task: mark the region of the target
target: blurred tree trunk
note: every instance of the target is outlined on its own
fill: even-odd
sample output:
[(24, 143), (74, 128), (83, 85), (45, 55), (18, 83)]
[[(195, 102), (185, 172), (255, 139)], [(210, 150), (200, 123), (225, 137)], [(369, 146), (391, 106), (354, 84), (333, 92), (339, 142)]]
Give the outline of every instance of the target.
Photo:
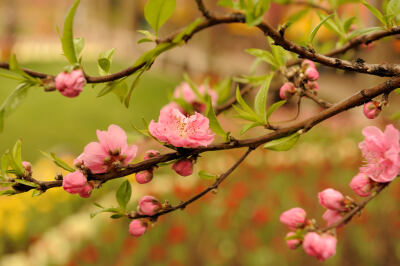
[(4, 33), (0, 40), (1, 56), (1, 60), (8, 60), (10, 56), (13, 46), (15, 42), (15, 36), (17, 25), (17, 12), (18, 6), (17, 1), (13, 0), (6, 0), (3, 4), (4, 8), (2, 18), (3, 16)]

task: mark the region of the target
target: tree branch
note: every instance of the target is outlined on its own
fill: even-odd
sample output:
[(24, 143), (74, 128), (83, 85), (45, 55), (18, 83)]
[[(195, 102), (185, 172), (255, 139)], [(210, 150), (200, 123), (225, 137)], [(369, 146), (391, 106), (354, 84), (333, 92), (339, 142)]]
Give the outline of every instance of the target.
[(182, 210), (186, 208), (186, 206), (199, 199), (211, 191), (217, 189), (220, 184), (241, 164), (250, 153), (250, 152), (254, 149), (250, 148), (239, 158), (239, 160), (235, 162), (235, 164), (224, 173), (219, 176), (213, 184), (194, 196), (186, 201), (183, 202), (175, 206), (167, 208), (153, 215), (144, 215), (137, 213), (132, 214), (134, 215), (128, 215), (129, 219), (149, 218), (152, 220), (156, 220), (158, 217), (177, 210)]

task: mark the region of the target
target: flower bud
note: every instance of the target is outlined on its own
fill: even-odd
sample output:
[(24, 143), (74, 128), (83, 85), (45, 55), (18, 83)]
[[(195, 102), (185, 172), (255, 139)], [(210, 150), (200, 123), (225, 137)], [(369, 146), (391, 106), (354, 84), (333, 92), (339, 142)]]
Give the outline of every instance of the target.
[(145, 232), (147, 228), (148, 225), (147, 222), (146, 222), (139, 220), (134, 220), (130, 223), (129, 228), (129, 233), (133, 236), (137, 237), (142, 236)]
[(153, 178), (153, 171), (151, 170), (146, 170), (136, 173), (136, 181), (140, 184), (144, 184), (150, 182)]
[(320, 204), (326, 208), (333, 210), (338, 210), (340, 211), (345, 210), (344, 205), (344, 196), (340, 192), (335, 190), (331, 188), (327, 189), (326, 189), (318, 194)]
[(308, 81), (305, 85), (307, 89), (318, 91), (319, 87), (319, 84), (315, 81)]
[(296, 90), (294, 84), (290, 82), (286, 82), (281, 86), (279, 96), (280, 94), (281, 99), (283, 99), (285, 100), (289, 98), (294, 94), (295, 94)]
[(303, 242), (303, 249), (308, 255), (316, 257), (319, 261), (323, 261), (332, 256), (336, 253), (336, 247), (337, 241), (335, 237), (329, 234), (324, 234), (320, 235), (314, 232), (310, 232), (305, 235)]
[[(290, 239), (286, 240), (286, 243), (289, 249), (296, 249), (301, 244), (300, 240), (296, 239)], [(293, 232), (288, 232), (286, 236), (286, 238), (287, 238), (292, 236), (296, 234)]]
[(369, 119), (373, 119), (377, 117), (380, 113), (382, 109), (378, 101), (370, 101), (372, 102), (365, 103), (363, 107), (363, 112), (365, 116)]
[(86, 175), (85, 177), (82, 172), (78, 171), (76, 171), (68, 174), (64, 177), (63, 182), (63, 189), (68, 192), (72, 194), (80, 194), (87, 195), (87, 193), (91, 194), (90, 193), (90, 191), (88, 193), (87, 181)]
[(286, 211), (281, 214), (280, 218), (280, 222), (286, 225), (289, 229), (294, 230), (295, 230), (304, 226), (307, 220), (306, 219), (306, 212), (301, 208), (293, 208), (291, 209)]
[(306, 59), (302, 61), (301, 65), (304, 70), (306, 70), (308, 68), (315, 68), (315, 63), (313, 61)]
[(349, 184), (352, 190), (358, 195), (362, 197), (365, 197), (370, 195), (371, 194), (371, 190), (373, 186), (374, 182), (365, 174), (363, 173), (359, 173), (351, 180), (350, 184)]
[(26, 161), (22, 161), (22, 164), (25, 170), (28, 174), (31, 174), (32, 172), (32, 167), (31, 163)]
[(192, 174), (193, 172), (193, 161), (190, 159), (182, 159), (176, 162), (172, 165), (172, 169), (178, 174), (182, 176), (188, 176)]
[(63, 95), (70, 98), (78, 96), (82, 91), (83, 87), (84, 86), (86, 82), (83, 71), (80, 69), (76, 70), (74, 70), (70, 73), (66, 72), (62, 72), (58, 74), (55, 80), (55, 85), (57, 90)]
[(306, 69), (305, 74), (308, 80), (314, 81), (318, 80), (319, 76), (319, 73), (316, 68), (312, 67), (310, 67)]
[(334, 224), (339, 221), (343, 218), (339, 211), (329, 209), (325, 211), (322, 217), (327, 223), (327, 226)]
[(89, 184), (87, 183), (83, 189), (79, 192), (79, 195), (83, 198), (89, 198), (93, 189), (93, 187)]
[(153, 215), (161, 209), (162, 207), (161, 203), (155, 198), (151, 196), (143, 196), (139, 202), (138, 207), (138, 211), (140, 214), (149, 215)]
[(147, 160), (151, 158), (156, 157), (160, 155), (160, 152), (156, 150), (150, 150), (146, 151), (144, 156), (144, 160)]

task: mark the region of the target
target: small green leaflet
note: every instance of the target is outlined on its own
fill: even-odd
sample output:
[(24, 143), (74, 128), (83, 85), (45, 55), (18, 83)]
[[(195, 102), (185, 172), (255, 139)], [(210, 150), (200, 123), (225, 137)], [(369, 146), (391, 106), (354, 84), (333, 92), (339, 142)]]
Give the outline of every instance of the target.
[(362, 2), (362, 4), (366, 7), (367, 7), (374, 16), (384, 25), (386, 25), (386, 22), (382, 13), (377, 9), (366, 1), (364, 0)]
[(74, 40), (73, 35), (73, 27), (74, 19), (80, 0), (76, 0), (68, 12), (66, 18), (64, 22), (63, 34), (61, 38), (62, 47), (64, 54), (64, 55), (70, 63), (70, 64), (74, 65), (74, 64), (78, 63), (78, 60), (75, 48)]
[(245, 134), (247, 131), (255, 127), (259, 126), (263, 126), (263, 124), (258, 122), (254, 122), (254, 123), (247, 124), (243, 126), (240, 132), (241, 135)]
[(149, 0), (145, 6), (144, 15), (145, 13), (145, 18), (150, 25), (154, 30), (157, 36), (157, 34), (159, 29), (171, 16), (172, 15), (176, 5), (176, 0)]
[(269, 122), (269, 118), (272, 114), (276, 110), (287, 102), (286, 100), (282, 100), (280, 101), (275, 103), (271, 105), (268, 109), (266, 113), (266, 120), (267, 124)]
[(226, 78), (218, 83), (215, 87), (215, 89), (218, 93), (218, 103), (221, 104), (229, 97), (231, 91), (232, 83), (232, 79), (230, 78)]
[(267, 98), (270, 85), (270, 83), (273, 77), (273, 73), (268, 75), (264, 82), (264, 83), (259, 90), (255, 98), (254, 107), (255, 110), (258, 116), (260, 117), (261, 121), (266, 122), (266, 112)]
[(253, 111), (251, 107), (247, 105), (247, 104), (242, 97), (241, 94), (239, 87), (240, 86), (237, 86), (236, 93), (236, 99), (239, 104), (242, 108), (245, 114), (246, 112), (247, 114), (255, 119), (257, 120), (255, 121), (264, 122), (260, 120), (258, 115)]
[(22, 165), (22, 151), (21, 153), (22, 147), (21, 140), (18, 140), (14, 146), (13, 149), (13, 155), (14, 161), (19, 167), (21, 171), (24, 171), (24, 169)]
[(279, 151), (287, 151), (291, 149), (297, 142), (300, 136), (300, 134), (296, 133), (290, 135), (279, 139), (273, 140), (265, 144), (263, 147), (270, 150)]
[(21, 69), (21, 67), (20, 67), (15, 54), (12, 54), (10, 58), (9, 66), (9, 70), (19, 75), (24, 78), (24, 82), (26, 83), (37, 84), (41, 84), (41, 80), (33, 77), (28, 74)]
[(4, 191), (0, 191), (0, 196), (7, 195), (9, 196), (12, 195), (16, 194), (16, 191), (12, 190), (2, 190)]
[(203, 170), (202, 170), (198, 172), (199, 177), (206, 180), (212, 180), (216, 179), (217, 176), (209, 173)]
[(326, 22), (327, 22), (327, 20), (331, 18), (334, 14), (330, 14), (332, 15), (327, 16), (320, 21), (315, 27), (312, 31), (309, 38), (309, 39), (310, 44), (313, 40), (316, 34), (322, 25)]
[(84, 38), (75, 38), (73, 39), (74, 43), (74, 47), (77, 57), (79, 57), (84, 47), (85, 43)]
[(110, 74), (110, 69), (113, 55), (114, 55), (116, 48), (112, 48), (112, 49), (102, 52), (99, 54), (98, 63), (98, 70), (100, 75), (105, 75)]
[(117, 191), (116, 194), (116, 199), (119, 205), (122, 209), (125, 209), (127, 205), (130, 200), (132, 192), (131, 186), (129, 181), (127, 180), (125, 180), (120, 186)]
[(209, 95), (207, 98), (207, 106), (206, 115), (209, 120), (209, 125), (212, 131), (216, 133), (218, 135), (222, 137), (226, 138), (227, 134), (226, 133), (218, 121), (212, 105), (211, 97)]
[(30, 187), (34, 187), (38, 188), (40, 187), (39, 185), (29, 181), (21, 179), (15, 179), (14, 181), (17, 183), (25, 185)]
[(104, 209), (94, 212), (90, 214), (90, 218), (94, 218), (97, 215), (101, 213), (107, 213), (107, 212), (111, 213), (120, 214), (120, 209), (116, 208), (108, 208)]
[(44, 156), (53, 161), (56, 165), (65, 170), (70, 172), (74, 172), (75, 170), (75, 169), (67, 164), (67, 163), (57, 156), (56, 155), (56, 154), (52, 152), (49, 154), (43, 151), (40, 151)]
[(199, 26), (203, 21), (203, 19), (202, 18), (198, 18), (190, 24), (182, 31), (175, 36), (173, 40), (173, 43), (179, 44), (180, 43), (184, 40), (185, 37), (191, 35), (198, 25)]

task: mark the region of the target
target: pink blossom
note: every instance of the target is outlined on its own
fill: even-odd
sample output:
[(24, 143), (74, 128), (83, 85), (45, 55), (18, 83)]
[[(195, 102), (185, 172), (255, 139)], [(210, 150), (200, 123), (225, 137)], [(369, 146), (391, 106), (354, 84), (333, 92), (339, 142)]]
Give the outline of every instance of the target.
[(138, 205), (138, 211), (140, 214), (149, 215), (153, 215), (161, 209), (162, 207), (161, 203), (155, 198), (151, 196), (145, 196), (141, 198)]
[(28, 174), (31, 174), (32, 172), (32, 167), (31, 163), (26, 161), (22, 161), (22, 164), (25, 170)]
[(150, 150), (146, 151), (144, 156), (144, 160), (147, 160), (151, 158), (156, 157), (160, 155), (160, 152), (156, 150)]
[(319, 261), (323, 261), (336, 254), (336, 247), (337, 241), (335, 237), (329, 234), (324, 234), (320, 235), (314, 232), (310, 232), (305, 235), (303, 242), (303, 249), (308, 255), (316, 257)]
[(333, 210), (345, 210), (344, 205), (344, 196), (340, 192), (335, 190), (331, 188), (328, 188), (318, 194), (320, 204), (326, 208)]
[(283, 100), (290, 98), (294, 93), (295, 95), (296, 90), (294, 84), (290, 82), (287, 82), (283, 84), (280, 89), (280, 95), (281, 99), (285, 99)]
[(306, 212), (301, 208), (292, 208), (282, 213), (280, 217), (280, 222), (286, 225), (289, 229), (294, 230), (295, 230), (302, 227), (306, 224)]
[(192, 174), (193, 172), (193, 161), (190, 159), (182, 159), (176, 162), (172, 165), (172, 169), (178, 174), (182, 176), (188, 176)]
[(315, 63), (312, 61), (308, 59), (306, 59), (302, 61), (301, 66), (305, 69), (309, 68), (309, 67), (313, 68), (317, 68), (315, 67)]
[(84, 85), (85, 85), (86, 81), (84, 75), (84, 74), (81, 69), (77, 69), (79, 70), (74, 70), (70, 73), (66, 72), (62, 72), (58, 74), (55, 80), (55, 85), (57, 90), (63, 95), (70, 98), (78, 96), (82, 91)]
[(377, 117), (381, 111), (381, 108), (379, 102), (375, 101), (370, 101), (372, 102), (365, 103), (363, 107), (363, 112), (365, 116), (369, 119), (373, 119)]
[(92, 188), (87, 182), (87, 178), (83, 174), (83, 173), (79, 171), (75, 171), (75, 172), (67, 174), (64, 178), (63, 181), (63, 189), (68, 192), (72, 194), (78, 194), (82, 197), (86, 198), (89, 197), (92, 190)]
[[(296, 239), (290, 239), (286, 240), (286, 243), (289, 249), (296, 249), (300, 244), (300, 240)], [(286, 236), (286, 238), (290, 237), (295, 235), (295, 233), (293, 232), (288, 232)]]
[(129, 228), (129, 233), (133, 236), (137, 237), (142, 236), (145, 232), (148, 226), (149, 225), (145, 222), (140, 220), (134, 220), (130, 223)]
[(318, 80), (319, 76), (319, 73), (316, 68), (312, 67), (310, 67), (306, 69), (305, 74), (308, 80), (314, 81)]
[(144, 184), (150, 182), (153, 178), (153, 170), (146, 170), (136, 173), (136, 181), (140, 184)]
[(86, 145), (82, 154), (73, 161), (77, 165), (83, 164), (95, 174), (106, 172), (115, 165), (120, 165), (125, 166), (136, 156), (137, 146), (134, 145), (128, 146), (127, 141), (127, 137), (124, 131), (118, 126), (114, 125), (110, 125), (107, 131), (103, 131), (97, 130), (97, 136), (100, 142), (92, 142)]
[(353, 178), (349, 184), (352, 190), (358, 195), (362, 197), (365, 197), (370, 195), (371, 193), (371, 189), (373, 188), (373, 184), (374, 182), (364, 173), (360, 173), (353, 177)]
[(366, 165), (359, 170), (364, 173), (375, 182), (390, 182), (397, 176), (400, 170), (399, 145), (399, 131), (391, 124), (386, 127), (384, 133), (377, 128), (378, 127), (371, 126), (364, 128), (362, 132), (365, 137), (365, 140), (359, 144), (359, 146), (366, 161)]
[(339, 211), (327, 209), (324, 213), (322, 217), (327, 223), (327, 226), (329, 226), (336, 223), (336, 222), (340, 221), (343, 217)]
[(159, 122), (151, 121), (149, 126), (149, 130), (152, 136), (159, 140), (159, 141), (168, 143), (176, 147), (184, 147), (195, 148), (201, 146), (208, 146), (214, 139), (215, 134), (209, 129), (209, 120), (204, 116), (196, 112), (194, 115), (187, 117), (176, 108), (166, 106), (160, 110)]
[[(179, 86), (175, 88), (174, 93), (174, 97), (177, 98), (182, 98), (187, 102), (190, 104), (194, 104), (195, 102), (199, 102), (199, 100), (197, 96), (188, 83), (184, 82), (179, 85)], [(209, 88), (207, 89), (207, 93), (211, 98), (212, 104), (214, 105), (216, 104), (218, 99), (218, 95), (215, 90)], [(206, 92), (206, 86), (202, 85), (198, 87), (198, 91), (200, 95), (204, 96)]]

